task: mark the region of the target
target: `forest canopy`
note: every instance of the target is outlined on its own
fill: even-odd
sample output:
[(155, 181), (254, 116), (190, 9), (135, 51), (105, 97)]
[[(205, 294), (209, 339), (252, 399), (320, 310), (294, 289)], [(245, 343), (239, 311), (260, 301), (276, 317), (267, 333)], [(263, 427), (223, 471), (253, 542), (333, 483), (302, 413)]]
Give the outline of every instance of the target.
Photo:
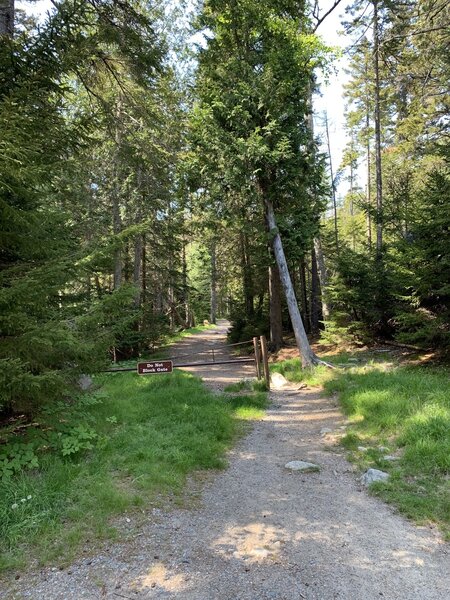
[[(197, 7), (169, 2), (59, 0), (41, 24), (15, 7), (13, 0), (0, 0), (0, 412), (32, 412), (72, 391), (82, 373), (93, 373), (117, 360), (147, 355), (172, 332), (221, 316), (232, 319), (232, 341), (245, 340), (263, 332), (269, 335), (272, 350), (280, 349), (284, 337), (294, 331), (304, 365), (316, 362), (308, 343), (314, 335), (333, 343), (391, 340), (449, 352), (450, 305), (448, 40), (449, 6), (443, 1), (415, 0), (399, 3), (372, 0), (345, 4), (350, 80), (345, 92), (347, 145), (341, 165), (332, 165), (329, 154), (321, 151), (313, 125), (313, 97), (319, 72), (332, 64), (334, 53), (321, 38), (319, 26), (328, 12), (317, 3), (294, 0), (241, 1), (206, 0)], [(341, 200), (336, 193), (338, 181), (344, 181), (348, 189)]]

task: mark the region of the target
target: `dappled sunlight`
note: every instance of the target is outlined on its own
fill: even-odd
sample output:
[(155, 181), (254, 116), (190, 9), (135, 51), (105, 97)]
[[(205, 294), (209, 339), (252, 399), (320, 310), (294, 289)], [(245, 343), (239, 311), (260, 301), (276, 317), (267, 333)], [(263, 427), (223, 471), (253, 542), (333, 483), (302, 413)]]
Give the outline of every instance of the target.
[(136, 582), (136, 587), (142, 591), (155, 588), (167, 592), (180, 592), (186, 589), (187, 585), (185, 576), (181, 574), (175, 574), (170, 572), (163, 563), (158, 562), (149, 569), (147, 573), (140, 577)]
[(398, 567), (409, 568), (417, 566), (421, 567), (424, 566), (425, 562), (422, 558), (419, 557), (415, 554), (409, 551), (403, 550), (393, 551), (392, 555), (395, 560)]
[(259, 562), (265, 560), (275, 560), (280, 554), (283, 546), (289, 539), (287, 532), (283, 529), (261, 522), (251, 522), (243, 526), (234, 526), (228, 527), (222, 536), (213, 543), (213, 549), (225, 557), (243, 560), (250, 562)]
[(239, 458), (246, 460), (255, 460), (259, 457), (258, 456), (255, 452), (246, 451), (242, 451), (240, 452), (239, 453)]

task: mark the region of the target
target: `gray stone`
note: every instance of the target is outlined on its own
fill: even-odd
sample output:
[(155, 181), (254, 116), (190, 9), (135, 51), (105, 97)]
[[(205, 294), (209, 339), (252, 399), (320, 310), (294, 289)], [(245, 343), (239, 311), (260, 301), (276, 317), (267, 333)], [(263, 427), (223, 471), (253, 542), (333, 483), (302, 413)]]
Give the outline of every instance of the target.
[(389, 448), (385, 446), (379, 446), (378, 449), (379, 451), (384, 453), (389, 452)]
[(271, 374), (271, 386), (276, 389), (280, 388), (286, 385), (288, 382), (282, 374), (275, 372)]
[(285, 468), (293, 471), (297, 471), (303, 473), (320, 472), (320, 467), (316, 464), (299, 460), (300, 461), (291, 461), (285, 464)]
[(391, 455), (386, 455), (382, 457), (384, 458), (383, 459), (387, 461), (392, 462), (399, 460), (400, 460), (400, 457)]
[(367, 452), (368, 448), (367, 447), (359, 446), (358, 445), (357, 450), (360, 452)]
[(389, 478), (389, 474), (385, 472), (381, 471), (377, 469), (370, 468), (361, 476), (360, 481), (363, 485), (368, 486), (375, 482), (382, 481), (387, 481)]
[(332, 433), (332, 429), (324, 427), (320, 431), (321, 435), (325, 435), (331, 433)]
[(93, 385), (93, 381), (91, 377), (87, 375), (81, 375), (78, 380), (78, 384), (80, 388), (82, 391), (86, 391), (90, 389)]

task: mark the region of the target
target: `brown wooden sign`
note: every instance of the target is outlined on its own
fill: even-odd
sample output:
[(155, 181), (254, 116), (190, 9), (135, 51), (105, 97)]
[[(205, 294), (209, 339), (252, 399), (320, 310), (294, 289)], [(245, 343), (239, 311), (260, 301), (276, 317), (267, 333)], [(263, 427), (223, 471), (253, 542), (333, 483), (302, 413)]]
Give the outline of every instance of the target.
[(162, 361), (156, 361), (137, 363), (137, 371), (139, 375), (159, 374), (170, 373), (173, 371), (173, 361), (169, 360)]

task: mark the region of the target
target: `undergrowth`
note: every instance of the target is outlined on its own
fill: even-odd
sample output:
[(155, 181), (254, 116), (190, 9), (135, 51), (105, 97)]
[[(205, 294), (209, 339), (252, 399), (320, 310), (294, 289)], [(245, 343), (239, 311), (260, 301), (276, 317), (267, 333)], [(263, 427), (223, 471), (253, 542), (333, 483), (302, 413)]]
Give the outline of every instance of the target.
[[(66, 564), (74, 557), (81, 546), (94, 546), (101, 540), (116, 538), (119, 534), (112, 517), (149, 508), (152, 502), (176, 502), (180, 500), (186, 476), (194, 470), (223, 468), (224, 452), (242, 428), (242, 421), (259, 417), (265, 402), (265, 394), (250, 392), (243, 396), (217, 396), (205, 388), (200, 379), (181, 371), (176, 371), (170, 375), (141, 377), (134, 373), (104, 374), (95, 378), (95, 384), (100, 386), (100, 394), (86, 396), (81, 412), (66, 402), (65, 412), (38, 415), (37, 425), (26, 429), (18, 442), (26, 447), (31, 446), (36, 461), (27, 468), (8, 475), (0, 483), (0, 569), (25, 566), (32, 556), (39, 558), (41, 564)], [(64, 436), (69, 436), (70, 442), (57, 444)], [(47, 441), (56, 437), (55, 445)]]
[(360, 354), (353, 358), (348, 354), (325, 358), (339, 364), (346, 364), (348, 368), (332, 370), (320, 367), (312, 371), (302, 371), (298, 358), (275, 364), (271, 368), (283, 374), (287, 379), (297, 382), (303, 381), (311, 385), (323, 385), (328, 394), (338, 394), (343, 411), (348, 417), (347, 432), (340, 443), (349, 450), (349, 458), (360, 466), (361, 470), (374, 466), (390, 473), (389, 482), (376, 484), (371, 487), (374, 494), (396, 505), (401, 512), (418, 523), (432, 522), (438, 524), (446, 537), (450, 540), (450, 400), (448, 371), (415, 366), (403, 366), (379, 357), (363, 366), (356, 366), (360, 360)]

